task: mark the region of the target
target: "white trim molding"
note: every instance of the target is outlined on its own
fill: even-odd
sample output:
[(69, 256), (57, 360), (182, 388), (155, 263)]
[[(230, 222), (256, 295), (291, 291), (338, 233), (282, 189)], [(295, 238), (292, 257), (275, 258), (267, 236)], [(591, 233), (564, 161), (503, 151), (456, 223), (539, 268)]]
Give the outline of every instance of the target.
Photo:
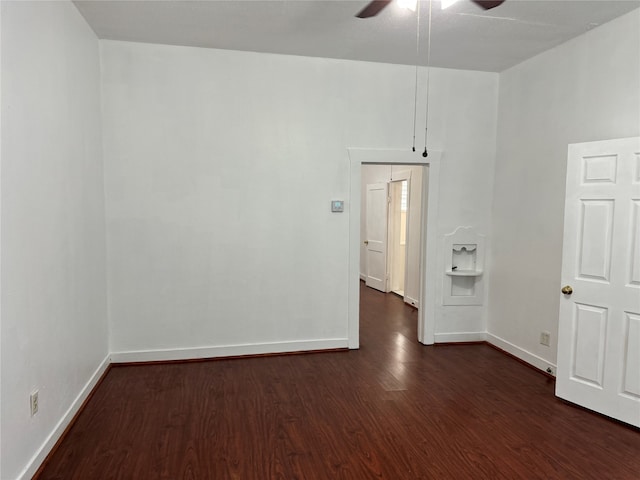
[(551, 373), (554, 377), (556, 374), (556, 365), (530, 352), (507, 341), (490, 333), (486, 333), (486, 337), (487, 342), (499, 348), (532, 366), (544, 372), (549, 368), (551, 369)]
[(408, 296), (405, 296), (404, 298), (404, 302), (414, 307), (419, 308), (419, 302), (418, 300)]
[(334, 339), (308, 340), (297, 341), (266, 343), (195, 347), (168, 349), (158, 349), (112, 352), (111, 361), (115, 364), (119, 363), (182, 360), (203, 359), (266, 354), (301, 352), (347, 348), (349, 341), (345, 338), (338, 338)]
[(359, 348), (359, 321), (360, 237), (361, 195), (361, 164), (417, 165), (429, 167), (428, 175), (423, 175), (422, 190), (421, 245), (420, 259), (421, 263), (420, 292), (418, 302), (418, 340), (424, 344), (434, 344), (436, 286), (439, 276), (437, 265), (437, 227), (440, 161), (443, 153), (438, 150), (431, 150), (426, 158), (419, 152), (414, 152), (408, 149), (382, 149), (348, 148), (350, 164), (349, 226), (348, 329), (348, 344), (351, 349)]
[(93, 391), (111, 363), (108, 355), (100, 364), (91, 376), (80, 392), (63, 415), (45, 441), (40, 447), (17, 478), (17, 480), (27, 480), (32, 478), (74, 418), (86, 400)]
[(477, 342), (485, 342), (487, 339), (487, 332), (455, 332), (453, 333), (438, 333), (434, 334), (434, 339), (436, 344), (441, 343), (454, 343)]

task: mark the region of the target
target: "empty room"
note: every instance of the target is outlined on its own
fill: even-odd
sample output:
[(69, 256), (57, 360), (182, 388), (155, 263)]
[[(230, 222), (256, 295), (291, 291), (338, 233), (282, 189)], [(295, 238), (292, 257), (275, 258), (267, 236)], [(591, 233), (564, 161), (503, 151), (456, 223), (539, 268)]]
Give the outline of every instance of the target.
[(640, 0), (446, 0), (10, 1), (0, 0), (0, 480), (93, 479), (636, 479), (640, 477)]

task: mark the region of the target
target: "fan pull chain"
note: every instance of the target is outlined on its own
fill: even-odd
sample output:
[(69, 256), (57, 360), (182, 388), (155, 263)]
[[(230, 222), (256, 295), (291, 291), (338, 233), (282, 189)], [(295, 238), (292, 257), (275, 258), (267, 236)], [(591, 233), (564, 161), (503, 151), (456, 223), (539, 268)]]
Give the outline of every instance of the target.
[(428, 32), (427, 57), (427, 80), (426, 91), (427, 95), (426, 102), (425, 125), (425, 146), (424, 151), (422, 154), (423, 158), (428, 156), (427, 146), (428, 130), (429, 97), (430, 75), (431, 66), (430, 65), (431, 43), (432, 17), (432, 0), (429, 0), (429, 9)]
[(416, 54), (415, 77), (414, 106), (413, 131), (413, 136), (412, 151), (415, 152), (416, 150), (415, 146), (416, 144), (416, 133), (417, 111), (418, 80), (418, 72), (419, 68), (418, 64), (419, 56), (420, 34), (420, 0), (417, 3), (417, 15), (416, 38)]

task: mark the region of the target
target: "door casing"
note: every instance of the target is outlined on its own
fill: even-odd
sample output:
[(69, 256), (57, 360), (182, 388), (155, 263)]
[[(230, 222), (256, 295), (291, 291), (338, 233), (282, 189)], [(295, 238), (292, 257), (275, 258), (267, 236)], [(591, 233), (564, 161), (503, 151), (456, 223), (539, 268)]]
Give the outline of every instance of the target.
[(348, 316), (348, 344), (351, 349), (359, 348), (360, 253), (361, 189), (361, 165), (366, 164), (415, 165), (428, 167), (428, 174), (423, 174), (422, 183), (421, 233), (420, 250), (421, 273), (418, 318), (418, 339), (421, 343), (429, 345), (434, 343), (436, 290), (436, 282), (439, 277), (437, 269), (437, 233), (438, 191), (441, 151), (431, 150), (426, 158), (419, 153), (404, 149), (378, 149), (348, 148), (350, 165), (349, 238)]

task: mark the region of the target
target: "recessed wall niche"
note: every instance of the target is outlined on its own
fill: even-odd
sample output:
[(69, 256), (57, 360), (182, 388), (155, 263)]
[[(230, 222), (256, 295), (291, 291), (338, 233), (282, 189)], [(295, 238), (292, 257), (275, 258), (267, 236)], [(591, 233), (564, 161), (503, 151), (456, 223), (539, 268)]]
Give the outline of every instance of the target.
[(485, 236), (477, 233), (470, 227), (459, 227), (453, 232), (445, 236), (445, 273), (443, 293), (443, 305), (481, 305), (483, 301), (483, 284), (484, 242)]

